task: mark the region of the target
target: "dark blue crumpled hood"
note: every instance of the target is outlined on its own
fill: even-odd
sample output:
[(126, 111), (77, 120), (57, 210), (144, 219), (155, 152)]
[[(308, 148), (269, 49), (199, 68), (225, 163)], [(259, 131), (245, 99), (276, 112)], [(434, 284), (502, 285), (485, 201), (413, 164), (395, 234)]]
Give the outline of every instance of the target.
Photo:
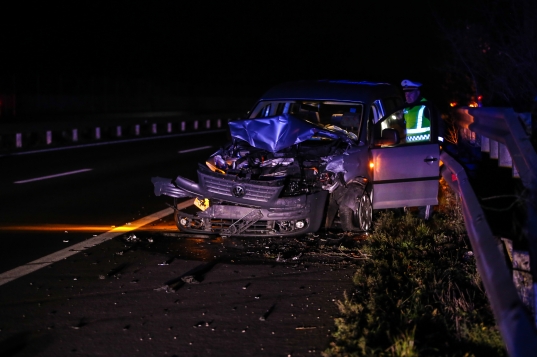
[(246, 141), (253, 147), (266, 150), (272, 152), (276, 152), (312, 138), (314, 135), (334, 139), (341, 139), (350, 144), (354, 143), (345, 132), (334, 131), (322, 127), (313, 123), (305, 121), (288, 114), (285, 114), (277, 116), (257, 119), (246, 119), (228, 122), (232, 138)]

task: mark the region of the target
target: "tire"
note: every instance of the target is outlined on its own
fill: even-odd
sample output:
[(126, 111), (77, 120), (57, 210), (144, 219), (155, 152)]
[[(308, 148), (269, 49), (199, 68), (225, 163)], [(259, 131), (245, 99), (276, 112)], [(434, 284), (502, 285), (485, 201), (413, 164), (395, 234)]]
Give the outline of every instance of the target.
[(369, 196), (366, 191), (361, 198), (357, 198), (357, 202), (358, 208), (354, 213), (353, 220), (354, 225), (358, 227), (363, 231), (369, 231), (372, 227), (372, 210), (373, 212), (371, 201)]
[(360, 191), (356, 198), (356, 210), (346, 207), (340, 207), (339, 212), (341, 222), (341, 226), (344, 231), (361, 232), (369, 231), (372, 226), (372, 205), (368, 194), (362, 190)]

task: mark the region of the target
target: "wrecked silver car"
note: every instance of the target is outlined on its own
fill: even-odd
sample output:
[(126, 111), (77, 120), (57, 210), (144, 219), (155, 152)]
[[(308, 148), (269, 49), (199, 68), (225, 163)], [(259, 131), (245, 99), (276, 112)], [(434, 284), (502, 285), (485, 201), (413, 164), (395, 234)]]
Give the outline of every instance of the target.
[[(439, 172), (438, 164), (439, 150), (438, 141), (432, 136), (427, 141), (407, 143), (401, 137), (401, 130), (393, 124), (401, 122), (402, 111), (396, 111), (403, 102), (397, 90), (389, 84), (341, 81), (303, 81), (280, 85), (266, 92), (245, 119), (229, 122), (231, 142), (210, 156), (204, 164), (199, 164), (197, 183), (180, 176), (173, 179), (157, 177), (152, 178), (155, 194), (177, 198), (194, 197), (199, 211), (194, 214), (176, 210), (175, 217), (179, 230), (192, 233), (217, 234), (225, 236), (293, 236), (318, 231), (321, 227), (349, 231), (368, 231), (371, 227), (373, 209), (436, 204)], [(427, 167), (409, 166), (420, 161)], [(395, 113), (385, 117), (386, 112)]]

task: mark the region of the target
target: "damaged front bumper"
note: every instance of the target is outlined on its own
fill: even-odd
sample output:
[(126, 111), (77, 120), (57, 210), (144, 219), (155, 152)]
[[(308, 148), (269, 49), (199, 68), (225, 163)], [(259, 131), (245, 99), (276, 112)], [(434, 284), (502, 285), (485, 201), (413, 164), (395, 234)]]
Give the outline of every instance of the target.
[(317, 231), (321, 227), (328, 192), (323, 190), (317, 192), (288, 197), (280, 197), (284, 186), (284, 180), (263, 181), (240, 179), (234, 176), (223, 175), (202, 168), (198, 170), (198, 183), (192, 181), (182, 177), (178, 177), (174, 180), (158, 177), (152, 178), (155, 195), (164, 195), (176, 198), (195, 197), (202, 199), (210, 199), (209, 207), (194, 214), (179, 211), (175, 213), (176, 222), (179, 230), (191, 233), (218, 234), (226, 236), (249, 236), (253, 237), (268, 236), (293, 236)]

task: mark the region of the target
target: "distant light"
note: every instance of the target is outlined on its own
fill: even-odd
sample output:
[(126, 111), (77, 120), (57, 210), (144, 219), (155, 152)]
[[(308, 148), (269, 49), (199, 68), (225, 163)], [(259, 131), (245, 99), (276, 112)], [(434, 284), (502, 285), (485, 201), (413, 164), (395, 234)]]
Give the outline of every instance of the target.
[(450, 102), (450, 106), (453, 107), (455, 107), (457, 104), (457, 102)]
[(374, 163), (373, 162), (369, 162), (369, 168), (372, 169), (374, 168)]

